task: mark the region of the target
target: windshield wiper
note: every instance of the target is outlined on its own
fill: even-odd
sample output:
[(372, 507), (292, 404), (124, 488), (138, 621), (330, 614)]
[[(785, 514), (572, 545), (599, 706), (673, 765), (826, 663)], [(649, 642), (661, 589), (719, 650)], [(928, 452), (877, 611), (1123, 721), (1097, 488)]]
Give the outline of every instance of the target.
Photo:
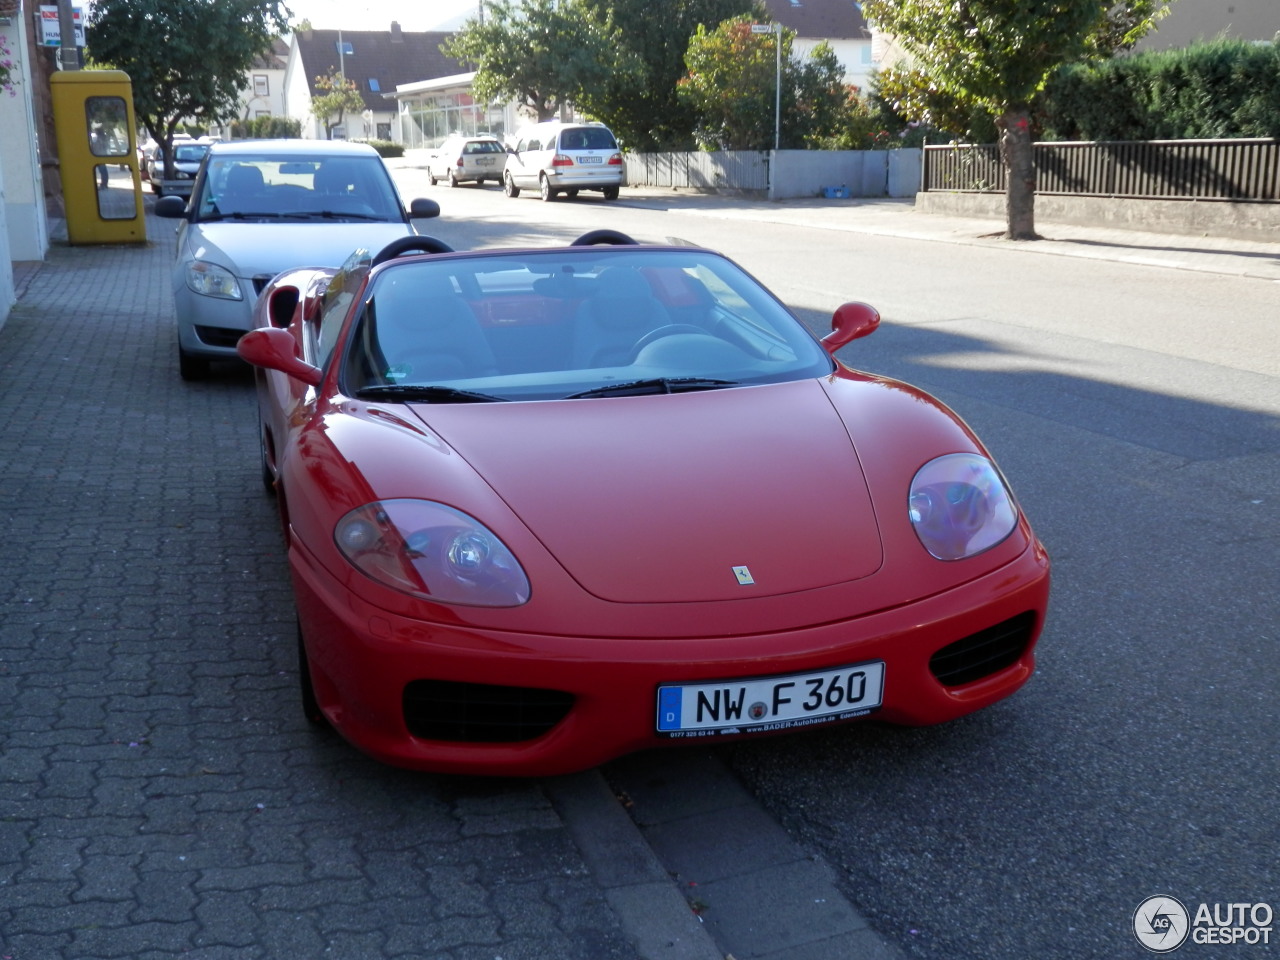
[(606, 385), (565, 397), (564, 399), (575, 399), (617, 396), (678, 393), (700, 390), (716, 389), (721, 387), (738, 385), (738, 381), (710, 378), (681, 377), (677, 378), (651, 378)]
[(284, 214), (276, 212), (234, 212), (228, 213), (214, 212), (199, 218), (199, 222), (207, 222), (227, 220), (251, 220), (292, 218), (293, 214)]
[(298, 211), (293, 216), (304, 218), (337, 219), (341, 220), (352, 219), (381, 222), (387, 220), (383, 216), (353, 212), (344, 212), (324, 210), (320, 211)]
[(368, 400), (390, 400), (399, 402), (452, 403), (485, 402), (506, 402), (507, 398), (440, 385), (391, 384), (387, 385), (365, 387), (356, 391), (356, 398)]

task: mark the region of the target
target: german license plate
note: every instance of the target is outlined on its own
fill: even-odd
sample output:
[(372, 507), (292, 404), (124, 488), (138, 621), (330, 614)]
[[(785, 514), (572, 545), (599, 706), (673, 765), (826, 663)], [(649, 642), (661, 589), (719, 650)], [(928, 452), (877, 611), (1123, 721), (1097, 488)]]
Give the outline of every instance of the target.
[(602, 163), (602, 158), (598, 156), (583, 156), (578, 159), (579, 164), (597, 164)]
[(495, 165), (495, 159), (491, 157), (480, 157), (473, 160), (477, 165), (486, 167)]
[(657, 696), (657, 734), (668, 738), (703, 737), (783, 730), (860, 717), (870, 713), (882, 704), (885, 664), (877, 661), (816, 672), (710, 683), (660, 685)]

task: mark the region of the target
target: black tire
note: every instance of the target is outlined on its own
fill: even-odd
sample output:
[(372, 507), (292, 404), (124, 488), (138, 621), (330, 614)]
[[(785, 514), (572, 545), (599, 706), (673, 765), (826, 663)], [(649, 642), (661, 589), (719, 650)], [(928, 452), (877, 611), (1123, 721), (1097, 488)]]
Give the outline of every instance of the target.
[(199, 381), (207, 378), (209, 374), (209, 363), (207, 359), (190, 354), (179, 347), (179, 371), (181, 379), (185, 381)]
[(503, 183), (504, 192), (507, 197), (514, 198), (518, 198), (520, 194), (520, 188), (515, 185), (513, 179), (509, 173), (504, 176)]
[(303, 715), (308, 722), (316, 726), (327, 726), (328, 722), (319, 704), (311, 676), (309, 662), (300, 623), (297, 623), (297, 645), (299, 680), (299, 692)]
[(260, 425), (259, 433), (261, 468), (261, 479), (267, 493), (272, 496), (276, 496), (276, 481), (268, 461), (265, 435)]
[(606, 201), (611, 201), (615, 200), (619, 197), (620, 189), (617, 185), (603, 188), (603, 196)]
[(544, 176), (540, 178), (540, 193), (541, 199), (545, 202), (550, 202), (555, 200), (559, 191), (552, 189), (547, 177)]
[(448, 183), (449, 187), (454, 188), (458, 187), (460, 184), (455, 171), (451, 169), (448, 175)]
[(431, 186), (436, 186), (438, 182), (438, 178), (434, 176), (432, 172), (430, 167), (427, 168), (429, 182)]

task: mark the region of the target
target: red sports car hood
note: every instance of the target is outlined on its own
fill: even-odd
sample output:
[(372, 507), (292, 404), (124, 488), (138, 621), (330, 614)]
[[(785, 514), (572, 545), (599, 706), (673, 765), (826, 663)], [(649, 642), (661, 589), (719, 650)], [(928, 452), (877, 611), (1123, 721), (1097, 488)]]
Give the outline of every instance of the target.
[(881, 541), (863, 472), (846, 427), (818, 382), (803, 382), (675, 395), (520, 403), (415, 406), (414, 410), (488, 482), (573, 577), (589, 592), (608, 601), (639, 603), (743, 599), (796, 592), (870, 576), (882, 563)]

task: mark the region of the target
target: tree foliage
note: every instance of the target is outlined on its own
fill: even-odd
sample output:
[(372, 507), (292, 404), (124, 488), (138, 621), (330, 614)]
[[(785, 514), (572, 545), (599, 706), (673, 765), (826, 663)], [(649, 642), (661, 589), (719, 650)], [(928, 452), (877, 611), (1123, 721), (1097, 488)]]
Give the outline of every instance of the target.
[(587, 112), (607, 123), (623, 143), (636, 150), (686, 149), (692, 146), (696, 117), (689, 104), (677, 95), (677, 84), (687, 71), (685, 60), (690, 41), (700, 27), (711, 29), (726, 19), (747, 15), (760, 20), (768, 19), (762, 6), (753, 0), (582, 0), (587, 13), (612, 37), (618, 67), (601, 84), (579, 90), (575, 99)]
[(1006, 202), (1007, 236), (1014, 239), (1034, 239), (1034, 168), (1032, 156), (1031, 113), (1033, 102), (1053, 73), (1067, 63), (1105, 57), (1131, 47), (1167, 13), (1167, 0), (891, 0), (866, 0), (862, 8), (868, 20), (900, 41), (911, 57), (911, 66), (886, 78), (879, 91), (897, 111), (956, 134), (967, 113), (973, 118), (969, 133), (985, 113), (995, 119), (1008, 172)]
[(167, 176), (172, 176), (172, 136), (182, 120), (211, 124), (236, 117), (240, 93), (247, 84), (247, 72), (258, 57), (270, 50), (273, 38), (288, 28), (288, 9), (279, 0), (95, 0), (86, 27), (87, 52), (95, 60), (125, 71), (130, 77), (136, 115), (165, 150)]
[(573, 99), (579, 91), (604, 85), (613, 67), (617, 46), (609, 29), (591, 17), (581, 0), (491, 0), (484, 5), (484, 20), (470, 19), (460, 32), (440, 46), (446, 55), (475, 66), (476, 74), (471, 89), (479, 101), (513, 100), (535, 113), (539, 121), (553, 119), (562, 105)]
[(1029, 115), (1032, 100), (1053, 71), (1065, 63), (1084, 58), (1089, 52), (1088, 39), (1104, 18), (1110, 6), (1102, 0), (864, 0), (863, 13), (878, 28), (895, 36), (939, 92), (982, 107), (997, 118), (1004, 158), (1008, 170), (1006, 202), (1007, 238), (1036, 239), (1034, 224), (1034, 172)]
[(347, 78), (340, 72), (331, 67), (329, 74), (315, 77), (314, 86), (318, 93), (312, 97), (310, 112), (325, 124), (326, 134), (330, 136), (335, 128), (342, 125), (346, 112), (363, 110), (364, 102), (355, 82)]
[(696, 138), (703, 148), (730, 150), (762, 150), (774, 147), (775, 135), (781, 148), (803, 148), (836, 135), (849, 108), (850, 88), (845, 84), (843, 70), (829, 44), (821, 43), (802, 61), (792, 55), (795, 31), (783, 29), (781, 34), (752, 32), (752, 17), (739, 17), (724, 21), (713, 30), (701, 25), (691, 40), (686, 58), (688, 72), (677, 85), (678, 98), (696, 115)]

